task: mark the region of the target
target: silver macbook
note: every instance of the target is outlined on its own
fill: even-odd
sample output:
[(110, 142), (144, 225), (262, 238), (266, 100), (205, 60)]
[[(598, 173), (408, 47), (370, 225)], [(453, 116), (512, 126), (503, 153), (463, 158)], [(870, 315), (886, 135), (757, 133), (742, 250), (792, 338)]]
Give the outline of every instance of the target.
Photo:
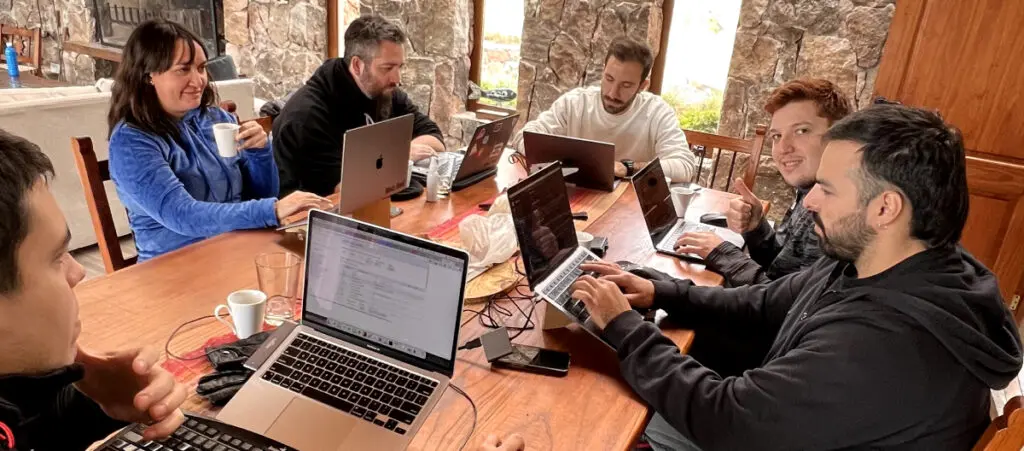
[(635, 174), (631, 180), (635, 191), (651, 238), (657, 252), (693, 260), (703, 260), (700, 256), (693, 254), (683, 254), (676, 251), (675, 244), (684, 233), (693, 232), (713, 232), (723, 239), (741, 248), (745, 245), (743, 236), (729, 229), (708, 225), (695, 221), (678, 218), (674, 209), (669, 188), (659, 159), (656, 158)]
[(380, 450), (405, 449), (447, 387), (454, 370), (458, 332), (468, 265), (468, 253), (316, 209), (310, 212), (306, 252), (304, 300), (301, 322), (218, 415), (218, 419), (303, 450), (375, 449)]
[(341, 170), (341, 195), (337, 211), (343, 214), (351, 213), (375, 201), (388, 197), (405, 188), (407, 176), (413, 127), (413, 116), (409, 114), (349, 130), (344, 134)]
[(561, 164), (556, 162), (535, 173), (508, 190), (508, 199), (527, 278), (531, 290), (604, 343), (608, 344), (592, 320), (582, 301), (571, 298), (571, 285), (584, 273), (580, 267), (583, 263), (601, 260), (595, 254), (578, 244)]

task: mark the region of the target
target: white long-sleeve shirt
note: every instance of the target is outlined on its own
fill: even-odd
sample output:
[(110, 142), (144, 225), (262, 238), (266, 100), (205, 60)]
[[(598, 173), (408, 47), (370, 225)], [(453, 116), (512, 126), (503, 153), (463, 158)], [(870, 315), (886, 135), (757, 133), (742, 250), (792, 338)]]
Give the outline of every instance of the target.
[[(558, 98), (549, 109), (524, 126), (523, 130), (614, 143), (616, 160), (629, 159), (642, 164), (659, 157), (666, 176), (674, 182), (687, 182), (691, 180), (696, 167), (694, 155), (689, 149), (685, 135), (680, 127), (674, 110), (660, 97), (648, 92), (639, 93), (628, 110), (614, 116), (603, 109), (600, 87), (575, 88)], [(512, 146), (520, 152), (524, 151), (521, 130), (513, 139)]]

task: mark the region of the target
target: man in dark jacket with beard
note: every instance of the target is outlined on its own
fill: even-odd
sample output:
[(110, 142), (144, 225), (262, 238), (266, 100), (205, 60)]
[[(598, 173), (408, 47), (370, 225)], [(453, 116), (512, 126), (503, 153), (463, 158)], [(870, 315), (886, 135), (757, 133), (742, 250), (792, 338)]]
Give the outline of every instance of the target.
[(292, 95), (273, 123), (274, 152), (280, 175), (280, 195), (284, 196), (296, 190), (308, 191), (323, 196), (331, 194), (340, 182), (343, 136), (346, 131), (391, 118), (413, 113), (414, 121), (410, 158), (415, 162), (445, 150), (441, 131), (435, 123), (417, 109), (409, 97), (398, 87), (405, 58), (403, 46), (407, 36), (398, 26), (378, 16), (363, 16), (352, 22), (344, 33), (345, 57), (327, 60), (315, 73), (306, 84)]
[[(957, 245), (969, 211), (963, 139), (935, 114), (903, 106), (877, 105), (844, 118), (830, 129), (815, 184), (803, 201), (813, 216), (825, 257), (807, 269), (766, 284), (729, 289), (693, 286), (689, 281), (650, 282), (604, 264), (583, 268), (603, 274), (598, 280), (584, 275), (574, 286), (574, 297), (581, 299), (618, 352), (624, 378), (657, 412), (646, 434), (654, 449), (886, 449), (969, 450), (988, 424), (990, 389), (1003, 389), (1022, 369), (1020, 337), (992, 273)], [(682, 326), (746, 327), (768, 331), (775, 339), (760, 365), (752, 365), (739, 376), (723, 377), (684, 354), (651, 323), (646, 323), (630, 307), (663, 309)]]

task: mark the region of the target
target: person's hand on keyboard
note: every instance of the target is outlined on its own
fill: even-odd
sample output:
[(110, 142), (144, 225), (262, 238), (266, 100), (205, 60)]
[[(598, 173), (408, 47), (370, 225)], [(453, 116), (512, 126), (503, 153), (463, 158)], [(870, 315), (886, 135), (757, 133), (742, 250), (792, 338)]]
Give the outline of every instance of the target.
[(507, 436), (503, 439), (499, 439), (497, 435), (492, 434), (488, 435), (478, 448), (478, 451), (525, 451), (525, 440), (518, 434), (513, 433)]
[(147, 441), (170, 436), (184, 421), (185, 417), (179, 408), (186, 397), (186, 387), (176, 382), (171, 374), (158, 365), (159, 353), (156, 348), (135, 349), (104, 354), (92, 354), (79, 347), (75, 361), (84, 367), (84, 378), (75, 384), (76, 388), (99, 405), (108, 416), (117, 420), (148, 425), (142, 435)]
[(725, 241), (715, 233), (711, 232), (687, 232), (680, 237), (675, 244), (675, 251), (681, 254), (693, 254), (697, 255), (705, 260), (712, 251)]
[(583, 275), (573, 284), (571, 290), (573, 299), (577, 299), (583, 302), (590, 314), (590, 318), (598, 328), (603, 330), (611, 321), (623, 313), (631, 310), (630, 304), (621, 290), (615, 283), (603, 278), (597, 279), (589, 275)]
[(619, 287), (624, 294), (626, 299), (632, 307), (640, 309), (648, 309), (653, 306), (654, 292), (654, 286), (652, 281), (635, 275), (623, 270), (618, 265), (603, 261), (595, 261), (581, 265), (581, 270), (598, 274), (600, 279), (610, 281)]

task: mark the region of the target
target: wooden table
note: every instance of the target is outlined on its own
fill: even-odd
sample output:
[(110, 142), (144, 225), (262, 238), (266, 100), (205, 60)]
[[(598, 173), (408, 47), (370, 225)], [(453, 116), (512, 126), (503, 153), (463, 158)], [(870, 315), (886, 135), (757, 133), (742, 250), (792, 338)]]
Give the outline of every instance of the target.
[[(58, 87), (72, 86), (68, 83), (56, 80), (51, 80), (37, 76), (27, 72), (20, 72), (19, 79), (23, 88), (35, 88)], [(1, 73), (0, 78), (0, 89), (14, 89), (10, 87), (10, 78), (5, 68)]]
[[(473, 449), (489, 432), (502, 435), (516, 431), (525, 437), (530, 449), (629, 449), (641, 433), (652, 413), (622, 380), (614, 353), (575, 327), (543, 332), (539, 328), (523, 333), (516, 342), (570, 351), (573, 367), (564, 379), (490, 368), (480, 349), (459, 352), (453, 382), (468, 392), (479, 409), (478, 423), (467, 448)], [(77, 288), (83, 331), (80, 342), (88, 348), (113, 349), (143, 344), (163, 346), (173, 329), (187, 320), (207, 315), (233, 290), (258, 287), (253, 259), (257, 253), (280, 251), (280, 233), (264, 230), (228, 233), (101, 278), (90, 280)], [(606, 213), (586, 230), (610, 239), (607, 259), (640, 261), (672, 274), (688, 277), (704, 285), (721, 284), (722, 278), (696, 265), (654, 254), (632, 187), (628, 189)], [(499, 189), (515, 181), (518, 171), (504, 166), (496, 177), (454, 194), (451, 199), (427, 204), (422, 197), (398, 204), (406, 212), (392, 221), (393, 228), (409, 233), (423, 233), (464, 210), (493, 197)], [(470, 431), (473, 414), (466, 400), (449, 390), (418, 434), (409, 449), (456, 449)], [(171, 348), (178, 354), (197, 349), (208, 339), (229, 332), (213, 319), (180, 332)], [(733, 195), (704, 189), (691, 208), (721, 211)], [(666, 333), (684, 352), (693, 340), (691, 331), (667, 329)], [(460, 343), (477, 336), (486, 330), (473, 320), (460, 331)], [(544, 308), (537, 308), (535, 322), (540, 325)]]

